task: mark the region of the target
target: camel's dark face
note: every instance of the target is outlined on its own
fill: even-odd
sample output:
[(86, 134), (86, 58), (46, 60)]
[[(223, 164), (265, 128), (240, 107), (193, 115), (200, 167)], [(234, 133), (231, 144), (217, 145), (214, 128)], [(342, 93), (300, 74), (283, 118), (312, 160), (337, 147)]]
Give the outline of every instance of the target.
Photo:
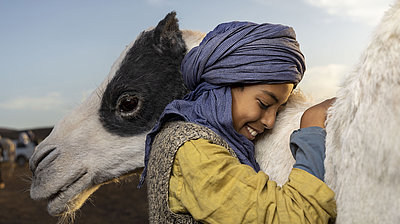
[(187, 91), (183, 83), (180, 67), (181, 62), (186, 52), (186, 48), (177, 24), (175, 20), (171, 20), (161, 21), (159, 26), (152, 31), (143, 33), (127, 53), (121, 65), (113, 78), (108, 84), (102, 98), (99, 114), (101, 122), (106, 130), (117, 135), (127, 137), (147, 132), (154, 124), (158, 116), (163, 110), (166, 105), (174, 99), (181, 98)]
[(48, 210), (51, 215), (68, 215), (79, 209), (86, 199), (101, 185), (133, 172), (138, 168), (143, 167), (145, 135), (152, 127), (165, 106), (174, 99), (182, 97), (186, 92), (182, 80), (180, 70), (180, 64), (187, 50), (186, 46), (191, 47), (200, 41), (204, 34), (188, 32), (184, 41), (174, 13), (170, 13), (159, 23), (157, 27), (140, 35), (137, 40), (130, 44), (113, 65), (109, 75), (104, 81), (91, 95), (88, 99), (61, 120), (54, 128), (52, 132), (37, 148), (30, 161), (30, 168), (33, 174), (31, 189), (31, 198), (36, 199), (48, 199)]

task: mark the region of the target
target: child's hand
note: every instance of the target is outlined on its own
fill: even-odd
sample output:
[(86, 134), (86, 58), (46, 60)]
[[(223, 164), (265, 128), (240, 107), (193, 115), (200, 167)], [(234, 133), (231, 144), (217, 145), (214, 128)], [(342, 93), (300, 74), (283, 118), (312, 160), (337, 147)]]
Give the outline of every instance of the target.
[(300, 124), (300, 128), (304, 128), (313, 126), (317, 126), (323, 128), (325, 128), (326, 113), (329, 107), (333, 104), (336, 99), (337, 98), (332, 98), (324, 101), (309, 108), (303, 113)]

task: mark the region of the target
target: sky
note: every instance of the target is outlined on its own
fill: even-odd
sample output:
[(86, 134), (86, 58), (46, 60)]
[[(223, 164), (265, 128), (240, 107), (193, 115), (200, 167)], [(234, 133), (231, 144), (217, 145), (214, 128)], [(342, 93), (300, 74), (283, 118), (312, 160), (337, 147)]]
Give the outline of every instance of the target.
[(370, 41), (372, 32), (393, 0), (203, 0), (199, 1), (191, 0), (71, 0), (67, 1), (53, 0), (0, 0), (0, 127), (23, 129), (52, 126), (65, 115), (84, 100), (106, 77), (113, 63), (128, 44), (136, 38), (140, 32), (154, 26), (169, 12), (176, 11), (180, 28), (208, 32), (220, 23), (237, 20), (261, 23), (278, 23), (291, 26), (296, 30), (297, 39), (306, 58), (307, 69), (304, 78), (299, 87), (304, 92), (317, 100), (333, 97), (339, 86), (341, 78), (352, 70), (358, 61), (359, 57)]

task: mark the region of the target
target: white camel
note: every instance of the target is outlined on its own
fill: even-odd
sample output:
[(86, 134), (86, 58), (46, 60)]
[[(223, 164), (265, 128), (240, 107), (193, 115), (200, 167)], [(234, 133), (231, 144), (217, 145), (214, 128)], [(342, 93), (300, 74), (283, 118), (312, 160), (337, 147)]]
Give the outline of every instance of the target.
[[(151, 66), (156, 57), (167, 57), (171, 54), (179, 55), (184, 45), (189, 49), (199, 43), (205, 34), (188, 31), (178, 31), (176, 17), (169, 15), (154, 29), (143, 33), (135, 42), (130, 44), (114, 64), (108, 77), (98, 89), (82, 104), (57, 124), (50, 135), (38, 147), (30, 162), (30, 167), (33, 173), (31, 197), (35, 199), (49, 199), (48, 210), (51, 215), (71, 214), (78, 209), (89, 196), (101, 185), (127, 175), (143, 166), (145, 136), (162, 109), (162, 105), (155, 105), (153, 100), (146, 106), (147, 101), (156, 98), (161, 102), (169, 101), (165, 96), (180, 97), (182, 86), (178, 85), (177, 90), (168, 86), (174, 77), (168, 77), (166, 81), (154, 80), (155, 74), (162, 74), (176, 67), (158, 70), (159, 66)], [(400, 177), (394, 172), (398, 170), (399, 154), (399, 138), (395, 138), (400, 116), (398, 104), (394, 104), (399, 97), (399, 70), (397, 50), (400, 46), (399, 34), (400, 8), (400, 1), (397, 1), (393, 8), (388, 12), (358, 67), (343, 84), (339, 92), (337, 101), (330, 111), (327, 132), (326, 182), (337, 192), (338, 210), (338, 223), (364, 223), (365, 218), (369, 218), (368, 223), (381, 223), (387, 220), (399, 221), (399, 191), (398, 184)], [(256, 143), (257, 157), (264, 171), (278, 182), (284, 182), (294, 161), (289, 153), (288, 138), (292, 130), (297, 128), (302, 113), (310, 104), (299, 92), (291, 97), (286, 109), (280, 114), (272, 133), (268, 133)], [(362, 187), (366, 189), (375, 188), (369, 198), (364, 197)], [(124, 75), (134, 80), (128, 86)], [(377, 203), (381, 208), (372, 209), (371, 202)], [(143, 71), (146, 62), (152, 69)], [(391, 121), (387, 122), (372, 123), (380, 119)], [(370, 213), (362, 216), (357, 210)], [(387, 200), (387, 195), (395, 195), (391, 200)], [(369, 122), (374, 125), (363, 128)], [(368, 117), (370, 121), (365, 122), (364, 117)], [(356, 197), (360, 200), (348, 201)], [(384, 88), (391, 85), (390, 91)], [(372, 175), (375, 171), (381, 175)], [(381, 183), (386, 188), (379, 188)], [(136, 63), (144, 63), (137, 67)], [(373, 180), (369, 182), (369, 174)], [(380, 110), (387, 107), (388, 111)], [(291, 116), (297, 113), (297, 118)], [(354, 174), (359, 175), (353, 179)], [(350, 157), (344, 153), (350, 153)]]
[[(336, 223), (400, 223), (400, 139), (398, 135), (400, 128), (400, 1), (398, 0), (385, 15), (375, 31), (371, 43), (362, 55), (359, 62), (352, 72), (345, 77), (337, 94), (337, 100), (328, 112), (325, 169), (325, 182), (335, 191), (337, 203), (337, 215)], [(267, 134), (256, 143), (256, 156), (262, 169), (281, 185), (286, 181), (294, 161), (289, 149), (282, 150), (282, 142), (275, 139), (283, 139), (284, 144), (289, 145), (289, 134), (299, 126), (298, 122), (302, 113), (310, 104), (308, 100), (301, 96), (297, 96), (291, 100), (284, 112), (278, 119), (272, 133)]]

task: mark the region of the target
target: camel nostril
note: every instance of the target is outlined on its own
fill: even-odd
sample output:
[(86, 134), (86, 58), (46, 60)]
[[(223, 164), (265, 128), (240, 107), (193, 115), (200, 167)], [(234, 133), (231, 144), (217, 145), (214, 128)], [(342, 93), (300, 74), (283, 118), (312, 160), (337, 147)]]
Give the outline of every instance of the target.
[(30, 164), (30, 169), (33, 175), (35, 174), (35, 171), (39, 164), (47, 157), (57, 148), (55, 147), (51, 148), (47, 149), (49, 150), (45, 150), (42, 154), (38, 154), (40, 155), (34, 157)]

